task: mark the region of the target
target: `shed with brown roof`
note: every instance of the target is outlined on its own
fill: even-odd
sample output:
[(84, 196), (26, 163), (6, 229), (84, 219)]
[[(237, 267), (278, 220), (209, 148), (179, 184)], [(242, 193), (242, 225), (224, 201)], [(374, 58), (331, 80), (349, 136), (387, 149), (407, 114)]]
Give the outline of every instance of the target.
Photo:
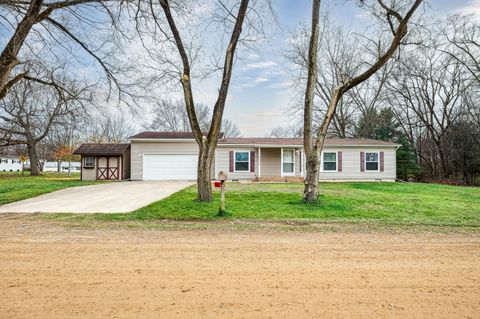
[(78, 149), (74, 151), (74, 154), (81, 155), (81, 180), (123, 180), (130, 179), (130, 175), (131, 143), (88, 143), (86, 144), (82, 144)]

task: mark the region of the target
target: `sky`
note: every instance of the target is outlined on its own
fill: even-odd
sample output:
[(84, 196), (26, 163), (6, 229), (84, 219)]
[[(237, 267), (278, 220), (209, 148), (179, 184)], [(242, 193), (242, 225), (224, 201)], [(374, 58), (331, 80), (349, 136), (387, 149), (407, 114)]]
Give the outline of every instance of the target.
[[(225, 109), (225, 117), (230, 119), (237, 123), (243, 136), (248, 137), (264, 136), (271, 128), (288, 125), (292, 120), (287, 114), (294, 103), (293, 96), (293, 89), (289, 86), (292, 76), (289, 72), (291, 66), (282, 53), (287, 47), (287, 40), (292, 30), (303, 22), (309, 22), (311, 4), (311, 0), (275, 0), (274, 2), (280, 28), (269, 43), (254, 53), (238, 51), (239, 55), (244, 54), (234, 68), (232, 81)], [(365, 18), (361, 10), (355, 5), (356, 1), (340, 0), (323, 0), (321, 9), (328, 8), (335, 22), (340, 25), (354, 29), (361, 28)], [(439, 17), (455, 13), (464, 14), (472, 14), (477, 13), (480, 17), (480, 0), (431, 0), (427, 11), (428, 15)], [(211, 106), (215, 99), (218, 85), (218, 81), (212, 79), (196, 89), (196, 100)]]
[[(288, 114), (295, 102), (295, 95), (291, 83), (293, 77), (291, 72), (293, 65), (284, 57), (288, 44), (288, 40), (294, 30), (304, 23), (309, 23), (311, 12), (312, 0), (271, 0), (277, 15), (277, 23), (273, 24), (271, 38), (254, 51), (244, 49), (240, 46), (236, 53), (238, 58), (234, 66), (231, 84), (225, 108), (224, 118), (230, 119), (238, 125), (243, 137), (259, 137), (264, 136), (274, 127), (285, 126), (291, 123), (292, 119)], [(362, 32), (368, 24), (368, 16), (357, 6), (358, 0), (322, 0), (322, 13), (327, 9), (330, 14), (330, 19), (337, 24), (348, 29)], [(438, 18), (452, 14), (476, 14), (480, 24), (480, 0), (424, 0), (429, 4), (425, 9), (427, 15)], [(195, 102), (213, 106), (216, 99), (219, 85), (219, 74), (216, 76), (197, 82), (193, 88)], [(145, 105), (143, 109), (136, 113), (125, 112), (127, 117), (131, 118), (138, 131), (142, 130), (142, 125), (148, 122), (151, 106)], [(87, 64), (75, 64), (74, 68), (80, 73), (87, 73), (93, 69), (98, 70), (98, 65), (86, 63)], [(180, 91), (172, 96), (158, 94), (159, 98), (165, 98), (183, 99)], [(0, 46), (11, 36), (0, 29)], [(139, 53), (138, 48), (133, 47), (131, 51), (130, 59), (135, 60)], [(206, 40), (213, 39), (214, 35), (208, 34)]]

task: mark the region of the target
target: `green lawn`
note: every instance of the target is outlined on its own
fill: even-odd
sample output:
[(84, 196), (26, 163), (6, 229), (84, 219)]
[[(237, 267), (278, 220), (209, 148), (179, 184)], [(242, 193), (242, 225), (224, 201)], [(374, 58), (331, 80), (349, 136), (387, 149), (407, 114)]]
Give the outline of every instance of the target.
[(48, 174), (33, 177), (27, 174), (23, 175), (20, 173), (2, 172), (0, 175), (0, 205), (36, 196), (54, 191), (68, 187), (92, 184), (96, 182), (81, 181), (78, 173), (69, 177), (65, 174), (48, 173)]
[[(480, 226), (480, 188), (472, 188), (430, 184), (410, 183), (322, 183), (320, 187), (322, 195), (320, 205), (305, 205), (300, 201), (303, 184), (250, 184), (228, 183), (226, 198), (228, 215), (221, 218), (234, 219), (286, 220), (343, 221), (355, 222), (372, 221), (393, 224), (406, 224), (452, 226)], [(144, 220), (163, 219), (186, 220), (210, 220), (217, 219), (219, 193), (215, 191), (215, 200), (211, 203), (203, 203), (195, 201), (196, 191), (195, 187), (190, 187), (162, 200), (128, 214), (97, 214), (72, 218), (121, 221), (126, 220)]]

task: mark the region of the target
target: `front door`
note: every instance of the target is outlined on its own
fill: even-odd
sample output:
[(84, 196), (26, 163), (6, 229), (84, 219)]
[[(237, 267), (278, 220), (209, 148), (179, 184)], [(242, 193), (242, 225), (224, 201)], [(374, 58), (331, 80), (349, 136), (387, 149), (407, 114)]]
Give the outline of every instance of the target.
[(282, 176), (293, 176), (294, 174), (294, 150), (283, 150), (282, 159)]
[(117, 157), (99, 157), (98, 159), (97, 172), (97, 179), (100, 180), (115, 180), (119, 179), (119, 158)]

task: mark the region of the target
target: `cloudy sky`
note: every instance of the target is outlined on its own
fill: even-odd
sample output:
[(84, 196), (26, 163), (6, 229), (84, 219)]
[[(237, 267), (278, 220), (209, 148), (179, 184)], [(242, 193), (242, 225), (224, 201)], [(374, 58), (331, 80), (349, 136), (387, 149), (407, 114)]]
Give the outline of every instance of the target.
[[(310, 15), (311, 0), (274, 0), (275, 5), (281, 30), (278, 31), (270, 43), (256, 53), (245, 53), (240, 62), (235, 65), (234, 75), (230, 89), (226, 107), (225, 116), (235, 121), (239, 127), (243, 136), (264, 136), (272, 127), (288, 125), (289, 119), (285, 114), (293, 103), (292, 97), (293, 95), (289, 85), (291, 78), (289, 71), (289, 64), (283, 57), (282, 50), (286, 50), (289, 33), (302, 22), (307, 21)], [(323, 0), (322, 6), (327, 7), (337, 23), (353, 29), (357, 29), (365, 17), (355, 5), (355, 1), (333, 0)], [(427, 10), (429, 15), (438, 17), (455, 13), (465, 14), (480, 13), (480, 0), (432, 0)], [(215, 99), (216, 86), (219, 84), (212, 80), (204, 85), (196, 88), (196, 100), (211, 105)]]

